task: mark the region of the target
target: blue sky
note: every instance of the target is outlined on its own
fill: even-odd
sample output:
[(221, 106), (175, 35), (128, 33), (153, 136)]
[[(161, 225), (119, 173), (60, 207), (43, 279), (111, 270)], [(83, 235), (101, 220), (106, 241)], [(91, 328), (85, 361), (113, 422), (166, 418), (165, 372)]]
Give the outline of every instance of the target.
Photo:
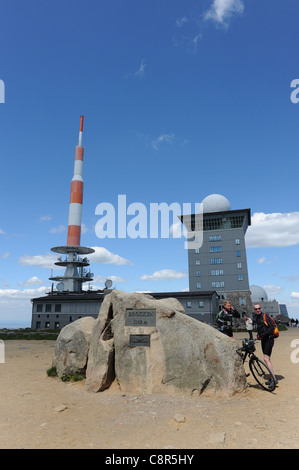
[(95, 281), (93, 286), (101, 288), (106, 277), (112, 277), (114, 286), (122, 290), (175, 291), (188, 289), (187, 256), (183, 238), (99, 239), (94, 230), (100, 217), (94, 213), (99, 203), (108, 202), (117, 207), (118, 195), (126, 195), (127, 205), (138, 202), (149, 208), (151, 203), (198, 203), (209, 194), (218, 193), (229, 199), (232, 209), (251, 208), (252, 224), (246, 236), (250, 284), (264, 286), (270, 298), (287, 304), (290, 315), (299, 318), (299, 259), (298, 163), (299, 103), (291, 102), (291, 82), (299, 77), (297, 54), (299, 3), (295, 0), (100, 0), (51, 0), (2, 0), (0, 20), (0, 75), (3, 103), (0, 86), (1, 160), (2, 164), (0, 238), (0, 326), (9, 323), (29, 326), (31, 317), (30, 298), (43, 295), (50, 285), (49, 278), (56, 256), (49, 248), (66, 243), (69, 195), (78, 135), (80, 114), (84, 115), (84, 196), (82, 245), (96, 247), (91, 266)]

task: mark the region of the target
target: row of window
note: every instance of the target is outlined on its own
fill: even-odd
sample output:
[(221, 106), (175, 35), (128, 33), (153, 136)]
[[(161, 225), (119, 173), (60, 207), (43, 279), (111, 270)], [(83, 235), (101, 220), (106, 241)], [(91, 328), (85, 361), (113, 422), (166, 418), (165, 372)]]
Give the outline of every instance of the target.
[(209, 248), (209, 252), (222, 252), (222, 246), (212, 246)]
[[(52, 312), (52, 304), (45, 304), (45, 312)], [(37, 312), (43, 312), (43, 304), (37, 304), (36, 309)], [(54, 312), (61, 312), (61, 304), (55, 304)]]
[[(214, 242), (221, 241), (221, 235), (216, 235), (218, 236), (210, 236), (209, 238), (209, 242)], [(235, 244), (238, 245), (240, 244), (240, 239), (238, 238), (235, 239)], [(196, 248), (195, 251), (197, 253), (198, 253), (200, 248)], [(216, 248), (214, 247), (210, 247), (210, 252), (212, 248)], [(221, 248), (221, 250), (218, 251), (222, 251), (222, 249), (223, 248), (219, 247), (217, 248)]]
[(209, 239), (210, 242), (221, 241), (221, 235), (218, 235), (214, 236), (210, 236)]
[[(217, 235), (215, 236), (210, 236), (209, 238), (209, 242), (214, 242), (221, 241), (221, 235)], [(239, 245), (240, 243), (240, 239), (238, 238), (235, 239), (235, 244)]]
[[(223, 260), (222, 258), (212, 258), (211, 260), (211, 264), (222, 264)], [(210, 252), (221, 252), (222, 250), (217, 248), (222, 248), (220, 247), (211, 247), (216, 249), (210, 249)], [(241, 253), (238, 249), (236, 252), (236, 257), (241, 257)]]
[[(224, 288), (225, 286), (225, 285), (224, 281), (212, 281), (211, 283), (211, 287), (214, 288)], [(239, 281), (243, 281), (243, 274), (241, 274), (237, 276)], [(201, 289), (201, 282), (197, 282), (196, 285), (197, 288), (200, 289)]]
[[(204, 302), (202, 301), (198, 301), (198, 306), (199, 308), (203, 308), (204, 306)], [(187, 308), (191, 308), (192, 306), (192, 301), (187, 301), (186, 304)]]
[[(246, 304), (246, 298), (242, 297), (240, 297), (239, 300), (239, 305), (241, 306), (245, 306)], [(187, 308), (192, 308), (192, 301), (187, 301), (186, 304)], [(203, 308), (204, 306), (204, 302), (202, 301), (198, 301), (198, 307)], [(222, 296), (224, 300), (226, 298), (226, 294), (223, 293)]]
[(204, 231), (215, 230), (227, 229), (236, 228), (243, 228), (244, 216), (228, 216), (228, 217), (221, 218), (223, 217), (215, 218), (205, 218), (203, 221), (203, 227)]
[[(212, 246), (209, 248), (209, 252), (211, 253), (218, 252), (222, 252), (222, 246)], [(237, 257), (241, 257), (241, 252), (240, 250), (236, 250), (236, 255)], [(198, 254), (200, 253), (199, 248), (196, 248), (195, 251), (196, 254)]]
[[(211, 260), (211, 264), (223, 264), (223, 259), (221, 258), (212, 258)], [(242, 268), (242, 262), (238, 262), (237, 264), (237, 268), (240, 269)], [(201, 260), (197, 259), (195, 260), (195, 264), (199, 266), (200, 265), (200, 261)]]
[[(222, 269), (218, 269), (216, 270), (211, 270), (211, 275), (214, 276), (224, 275), (224, 270)], [(241, 274), (238, 275), (239, 280), (243, 280), (243, 275)], [(196, 276), (199, 277), (200, 277), (200, 272), (198, 269), (196, 272)], [(239, 264), (241, 265), (241, 263), (238, 263), (238, 266), (236, 267), (241, 268), (242, 266), (239, 266)]]
[[(59, 321), (55, 321), (54, 324), (54, 329), (59, 329), (60, 327), (60, 323)], [(41, 321), (39, 320), (37, 321), (36, 322), (36, 329), (40, 329), (41, 327)], [(50, 328), (50, 321), (46, 320), (44, 324), (45, 325), (44, 328)], [(73, 315), (69, 315), (68, 319), (69, 323), (70, 323), (74, 321), (74, 317)], [(42, 317), (39, 315), (37, 315), (37, 318), (39, 319)], [(56, 315), (56, 319), (59, 319), (59, 315)], [(49, 315), (47, 315), (46, 318), (49, 318)], [(81, 316), (78, 317), (81, 318)]]

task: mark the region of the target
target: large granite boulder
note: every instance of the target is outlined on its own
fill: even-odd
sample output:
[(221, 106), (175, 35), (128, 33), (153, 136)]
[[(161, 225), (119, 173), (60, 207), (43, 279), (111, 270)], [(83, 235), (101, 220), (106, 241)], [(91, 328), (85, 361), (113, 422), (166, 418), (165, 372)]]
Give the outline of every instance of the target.
[[(228, 396), (245, 389), (246, 385), (245, 371), (240, 357), (236, 352), (236, 342), (213, 328), (186, 315), (180, 303), (174, 298), (157, 300), (149, 295), (135, 293), (129, 294), (115, 290), (106, 296), (101, 307), (99, 316), (94, 324), (91, 336), (86, 375), (86, 389), (95, 392), (105, 390), (116, 377), (121, 391), (129, 393), (155, 393), (159, 394), (190, 393), (196, 391), (200, 394), (207, 391), (220, 392)], [(131, 315), (138, 310), (135, 321)], [(149, 321), (141, 316), (149, 314)]]
[(57, 374), (60, 378), (64, 375), (81, 375), (85, 374), (87, 363), (91, 333), (95, 322), (94, 317), (84, 317), (73, 322), (65, 326), (61, 331), (56, 341), (53, 355), (52, 364), (56, 368)]

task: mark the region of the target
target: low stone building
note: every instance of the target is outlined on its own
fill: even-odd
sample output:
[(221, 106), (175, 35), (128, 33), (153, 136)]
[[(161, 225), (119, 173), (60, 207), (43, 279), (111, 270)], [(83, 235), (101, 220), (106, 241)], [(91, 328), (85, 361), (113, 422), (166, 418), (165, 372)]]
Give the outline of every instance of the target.
[[(62, 293), (54, 291), (45, 296), (37, 298), (31, 300), (32, 304), (32, 316), (31, 329), (61, 329), (66, 325), (78, 319), (88, 316), (97, 318), (104, 298), (112, 290), (106, 289), (97, 291), (88, 291), (80, 293)], [(217, 314), (219, 310), (219, 297), (215, 291), (206, 291), (202, 292), (169, 292), (151, 293), (150, 295), (156, 299), (163, 299), (171, 297), (176, 298), (181, 304), (187, 315), (208, 324), (214, 325)]]

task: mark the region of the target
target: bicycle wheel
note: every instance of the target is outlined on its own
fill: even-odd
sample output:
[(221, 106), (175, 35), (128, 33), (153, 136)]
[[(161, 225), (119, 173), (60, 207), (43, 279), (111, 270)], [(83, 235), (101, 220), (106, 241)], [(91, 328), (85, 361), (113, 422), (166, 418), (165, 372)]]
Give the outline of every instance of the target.
[(249, 368), (255, 379), (262, 388), (268, 391), (274, 391), (275, 387), (276, 387), (274, 375), (266, 364), (258, 358), (254, 356), (250, 359), (249, 364)]

